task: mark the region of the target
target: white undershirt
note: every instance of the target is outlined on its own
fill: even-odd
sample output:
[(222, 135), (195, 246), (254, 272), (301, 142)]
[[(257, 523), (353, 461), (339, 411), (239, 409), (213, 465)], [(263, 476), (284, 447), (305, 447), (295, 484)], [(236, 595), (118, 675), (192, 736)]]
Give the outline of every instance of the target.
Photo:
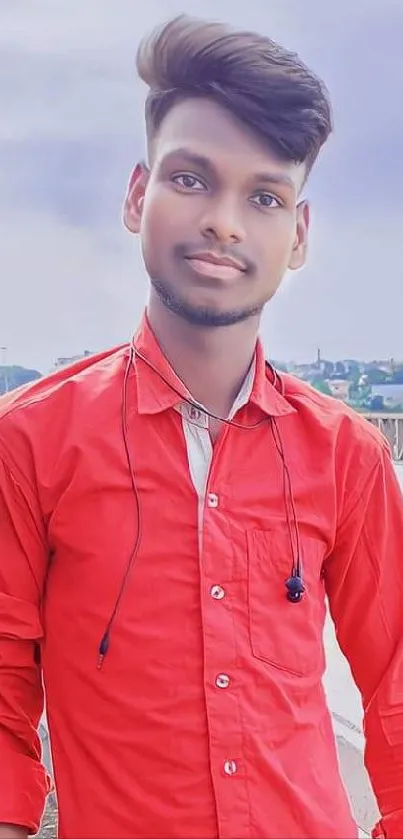
[[(202, 533), (204, 508), (206, 501), (206, 491), (213, 452), (213, 448), (209, 430), (209, 418), (205, 407), (195, 401), (196, 408), (183, 401), (176, 409), (181, 413), (184, 435), (186, 444), (190, 476), (198, 498), (198, 520), (199, 540), (201, 540)], [(256, 364), (254, 360), (240, 390), (226, 419), (232, 419), (240, 408), (248, 403), (254, 382)], [(212, 507), (218, 506), (219, 502), (218, 496), (210, 492), (206, 503)]]

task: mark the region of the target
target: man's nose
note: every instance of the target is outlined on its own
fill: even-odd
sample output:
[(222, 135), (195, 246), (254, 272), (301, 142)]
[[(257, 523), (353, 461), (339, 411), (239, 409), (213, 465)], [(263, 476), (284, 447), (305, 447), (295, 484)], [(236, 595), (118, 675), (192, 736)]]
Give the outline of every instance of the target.
[(239, 203), (233, 196), (228, 195), (210, 199), (201, 223), (201, 232), (204, 237), (208, 239), (227, 244), (234, 244), (242, 242), (245, 238), (245, 233), (244, 224)]

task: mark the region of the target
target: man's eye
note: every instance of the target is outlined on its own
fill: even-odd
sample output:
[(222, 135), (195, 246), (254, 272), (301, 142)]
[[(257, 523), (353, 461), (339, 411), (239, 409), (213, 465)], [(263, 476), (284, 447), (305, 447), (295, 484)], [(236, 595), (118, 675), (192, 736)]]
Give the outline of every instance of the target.
[(173, 182), (177, 184), (183, 188), (189, 190), (197, 191), (201, 191), (205, 189), (205, 185), (197, 178), (190, 174), (184, 173), (176, 175), (172, 178)]
[(280, 207), (281, 205), (280, 201), (271, 194), (266, 192), (260, 192), (251, 197), (251, 201), (256, 204), (260, 207), (265, 208), (273, 208)]

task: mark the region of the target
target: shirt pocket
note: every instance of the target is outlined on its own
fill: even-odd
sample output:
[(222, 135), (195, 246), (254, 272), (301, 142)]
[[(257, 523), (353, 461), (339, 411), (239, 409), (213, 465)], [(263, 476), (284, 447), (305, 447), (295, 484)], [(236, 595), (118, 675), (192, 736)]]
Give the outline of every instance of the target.
[(323, 630), (325, 615), (325, 600), (322, 569), (326, 546), (321, 540), (300, 535), (302, 570), (306, 590), (301, 602), (293, 603), (288, 600), (285, 582), (292, 572), (292, 554), (288, 532), (255, 530), (247, 532), (248, 558), (248, 599), (250, 640), (253, 656), (270, 665), (298, 676), (305, 676), (323, 672), (325, 663), (323, 641)]

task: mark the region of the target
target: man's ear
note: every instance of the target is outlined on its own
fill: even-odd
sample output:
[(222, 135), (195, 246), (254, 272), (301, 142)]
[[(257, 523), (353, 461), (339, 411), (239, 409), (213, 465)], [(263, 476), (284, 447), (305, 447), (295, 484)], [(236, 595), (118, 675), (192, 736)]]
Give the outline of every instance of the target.
[(288, 268), (294, 270), (301, 268), (304, 264), (306, 259), (308, 240), (308, 235), (310, 219), (310, 209), (308, 201), (304, 200), (299, 203), (297, 207), (297, 220), (295, 237)]
[(137, 234), (140, 230), (143, 207), (146, 187), (149, 177), (149, 171), (145, 165), (138, 163), (131, 175), (123, 208), (123, 223), (129, 232)]

